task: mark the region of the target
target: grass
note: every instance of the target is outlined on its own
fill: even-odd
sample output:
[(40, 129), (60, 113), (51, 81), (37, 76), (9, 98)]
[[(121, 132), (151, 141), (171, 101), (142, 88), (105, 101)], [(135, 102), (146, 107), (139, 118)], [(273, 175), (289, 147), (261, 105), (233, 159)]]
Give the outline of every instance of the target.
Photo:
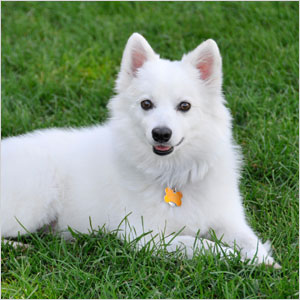
[(229, 261), (210, 256), (200, 256), (190, 261), (177, 259), (171, 255), (155, 257), (148, 251), (135, 252), (128, 244), (120, 242), (114, 234), (105, 234), (101, 230), (90, 235), (77, 234), (72, 244), (66, 242), (56, 235), (35, 234), (21, 239), (32, 246), (27, 249), (14, 249), (8, 245), (2, 245), (2, 298), (254, 298), (299, 298), (298, 179), (298, 14), (299, 3), (294, 2), (55, 2), (2, 2), (2, 137), (20, 134), (34, 129), (58, 126), (83, 126), (103, 122), (107, 116), (106, 103), (113, 93), (114, 80), (118, 71), (122, 52), (127, 39), (133, 31), (137, 31), (144, 35), (156, 51), (163, 57), (179, 60), (183, 53), (192, 49), (205, 39), (212, 38), (216, 40), (223, 56), (224, 72), (224, 92), (234, 119), (234, 133), (236, 140), (242, 147), (245, 161), (241, 186), (246, 211), (250, 224), (260, 235), (263, 240), (271, 239), (275, 258), (282, 266), (282, 270), (274, 270), (263, 266), (253, 267), (234, 259)]

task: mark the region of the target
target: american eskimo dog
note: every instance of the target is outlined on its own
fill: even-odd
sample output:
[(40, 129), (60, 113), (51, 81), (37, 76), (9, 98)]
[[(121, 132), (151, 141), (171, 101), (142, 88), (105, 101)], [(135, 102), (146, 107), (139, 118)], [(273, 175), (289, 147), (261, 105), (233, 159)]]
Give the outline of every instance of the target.
[[(2, 237), (13, 237), (26, 233), (25, 228), (32, 233), (44, 225), (55, 222), (55, 230), (64, 231), (69, 227), (81, 232), (88, 232), (90, 228), (90, 219), (94, 227), (106, 225), (107, 230), (126, 230), (125, 223), (134, 228), (125, 238), (151, 231), (149, 238), (157, 239), (164, 233), (167, 252), (179, 248), (191, 257), (199, 250), (208, 249), (228, 254), (237, 246), (243, 258), (250, 258), (256, 263), (274, 264), (269, 243), (263, 244), (247, 223), (239, 190), (239, 176), (240, 154), (232, 139), (231, 117), (222, 94), (222, 61), (217, 44), (212, 40), (205, 41), (179, 61), (171, 61), (160, 58), (140, 34), (134, 32), (127, 42), (116, 84), (116, 95), (109, 102), (110, 118), (105, 124), (89, 128), (75, 129), (56, 129), (40, 130), (20, 136), (8, 138), (2, 142), (1, 189), (1, 221)], [(222, 248), (209, 240), (211, 230), (228, 245)], [(121, 222), (126, 215), (128, 222)], [(198, 232), (201, 239), (195, 238)]]

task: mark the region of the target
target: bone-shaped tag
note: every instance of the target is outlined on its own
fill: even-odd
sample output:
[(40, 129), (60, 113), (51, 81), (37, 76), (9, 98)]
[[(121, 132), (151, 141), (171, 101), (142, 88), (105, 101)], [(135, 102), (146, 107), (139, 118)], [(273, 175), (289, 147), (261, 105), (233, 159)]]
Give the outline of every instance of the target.
[(169, 203), (172, 206), (181, 206), (182, 202), (181, 200), (182, 196), (182, 193), (180, 192), (175, 192), (170, 188), (167, 187), (165, 190), (165, 194), (166, 193), (164, 197), (165, 202)]

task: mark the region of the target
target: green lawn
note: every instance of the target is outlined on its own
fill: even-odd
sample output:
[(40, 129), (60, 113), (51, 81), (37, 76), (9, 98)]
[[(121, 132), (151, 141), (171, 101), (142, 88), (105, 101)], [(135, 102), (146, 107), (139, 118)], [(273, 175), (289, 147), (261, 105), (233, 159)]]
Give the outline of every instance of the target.
[(184, 52), (191, 50), (208, 37), (216, 40), (223, 56), (224, 72), (224, 92), (234, 119), (234, 133), (236, 140), (242, 147), (245, 160), (241, 185), (246, 211), (251, 225), (260, 235), (263, 240), (271, 239), (275, 258), (282, 266), (281, 270), (250, 266), (235, 259), (231, 261), (209, 256), (200, 256), (190, 261), (177, 259), (171, 255), (155, 257), (148, 251), (134, 252), (128, 244), (121, 243), (113, 234), (104, 234), (100, 231), (90, 235), (78, 235), (71, 244), (54, 235), (36, 235), (22, 239), (32, 246), (28, 249), (14, 249), (7, 245), (2, 246), (2, 298), (299, 298), (298, 179), (298, 2), (94, 2), (2, 2), (2, 137), (19, 134), (35, 129), (57, 126), (82, 126), (99, 123), (107, 117), (106, 103), (113, 93), (114, 80), (118, 71), (123, 49), (129, 36), (135, 31), (144, 35), (156, 51), (166, 58), (179, 59)]

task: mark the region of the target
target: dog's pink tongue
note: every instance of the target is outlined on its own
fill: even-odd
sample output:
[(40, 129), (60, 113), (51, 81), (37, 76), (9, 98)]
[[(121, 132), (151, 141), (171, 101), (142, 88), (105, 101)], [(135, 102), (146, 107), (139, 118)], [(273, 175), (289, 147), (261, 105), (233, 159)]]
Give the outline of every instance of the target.
[(172, 147), (168, 146), (159, 145), (154, 147), (156, 148), (154, 149), (161, 151), (166, 151), (170, 149)]

